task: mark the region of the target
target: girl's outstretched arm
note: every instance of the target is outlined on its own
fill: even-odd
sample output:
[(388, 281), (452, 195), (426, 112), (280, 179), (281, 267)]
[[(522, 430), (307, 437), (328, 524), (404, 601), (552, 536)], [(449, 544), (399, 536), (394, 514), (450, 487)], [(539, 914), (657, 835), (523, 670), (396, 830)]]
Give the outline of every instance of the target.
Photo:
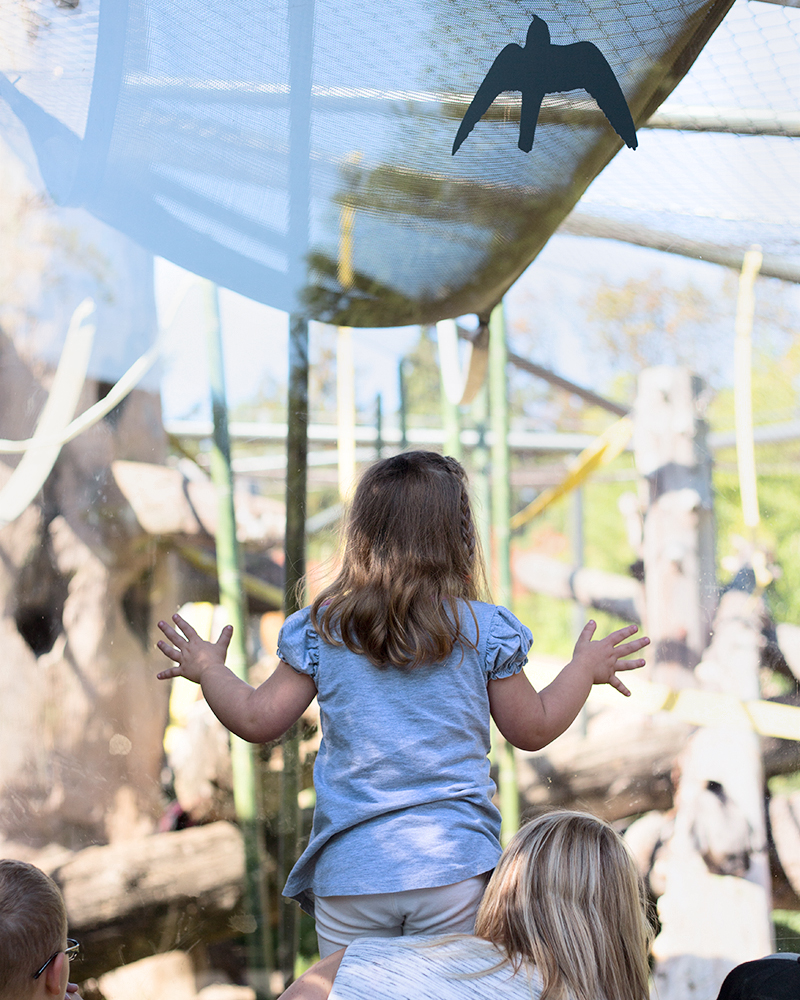
[(302, 714), (317, 694), (313, 680), (282, 661), (268, 679), (256, 689), (240, 679), (225, 666), (225, 658), (233, 629), (227, 625), (216, 642), (204, 641), (188, 623), (176, 614), (173, 618), (181, 633), (163, 621), (157, 625), (169, 641), (159, 640), (157, 645), (161, 652), (177, 664), (158, 673), (159, 680), (183, 676), (201, 685), (205, 698), (215, 715), (231, 732), (252, 743), (264, 743), (279, 738)]
[(631, 693), (617, 675), (618, 671), (632, 670), (644, 666), (644, 659), (624, 659), (648, 644), (650, 639), (643, 637), (624, 642), (638, 630), (634, 625), (618, 630), (601, 640), (592, 641), (597, 625), (591, 620), (584, 628), (576, 644), (572, 659), (549, 685), (540, 692), (536, 692), (522, 671), (510, 677), (489, 681), (488, 686), (491, 714), (504, 737), (516, 747), (526, 750), (542, 749), (568, 728), (584, 704), (593, 684), (610, 684), (627, 697)]

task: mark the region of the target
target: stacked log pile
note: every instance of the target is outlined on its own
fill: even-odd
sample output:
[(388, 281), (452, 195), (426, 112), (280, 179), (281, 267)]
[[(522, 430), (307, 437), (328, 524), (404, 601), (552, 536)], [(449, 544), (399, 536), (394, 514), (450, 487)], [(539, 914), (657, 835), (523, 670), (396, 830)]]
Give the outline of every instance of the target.
[(793, 625), (773, 625), (747, 564), (720, 599), (715, 578), (710, 460), (705, 444), (703, 384), (681, 369), (655, 369), (642, 373), (636, 409), (635, 456), (643, 481), (639, 502), (625, 503), (627, 517), (638, 520), (638, 530), (628, 534), (638, 542), (644, 582), (567, 567), (529, 553), (516, 559), (517, 579), (532, 590), (579, 601), (588, 607), (612, 611), (625, 620), (641, 622), (653, 641), (648, 678), (675, 691), (694, 688), (716, 693), (733, 712), (710, 718), (699, 729), (662, 710), (652, 716), (636, 712), (636, 700), (593, 711), (555, 744), (536, 754), (519, 754), (520, 790), (530, 810), (556, 805), (583, 807), (629, 828), (627, 834), (658, 907), (661, 929), (656, 945), (654, 978), (660, 1000), (713, 1000), (727, 971), (736, 964), (773, 951), (770, 898), (783, 908), (800, 909), (800, 796), (775, 797), (769, 805), (769, 824), (764, 810), (765, 778), (800, 770), (798, 742), (756, 736), (742, 703), (761, 698), (759, 679), (777, 672), (792, 680), (795, 693), (775, 700), (798, 705), (800, 631)]

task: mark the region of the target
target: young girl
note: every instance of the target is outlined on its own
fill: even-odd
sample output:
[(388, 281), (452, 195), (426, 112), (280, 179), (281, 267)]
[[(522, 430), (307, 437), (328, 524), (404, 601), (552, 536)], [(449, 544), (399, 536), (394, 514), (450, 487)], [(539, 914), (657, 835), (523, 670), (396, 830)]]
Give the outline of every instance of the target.
[(177, 614), (173, 619), (184, 635), (162, 622), (158, 626), (173, 645), (159, 640), (159, 649), (178, 665), (158, 673), (160, 679), (181, 675), (201, 684), (206, 701), (225, 726), (242, 738), (258, 744), (279, 738), (318, 696), (323, 737), (314, 770), (316, 805), (310, 843), (289, 876), (284, 892), (314, 915), (323, 958), (359, 937), (471, 931), (487, 877), (500, 857), (500, 814), (491, 801), (495, 788), (489, 774), (490, 713), (504, 737), (521, 750), (544, 748), (572, 723), (595, 683), (609, 683), (626, 696), (629, 692), (616, 672), (643, 666), (644, 660), (623, 660), (647, 644), (646, 637), (625, 642), (637, 629), (631, 625), (595, 642), (593, 621), (583, 629), (571, 662), (538, 694), (522, 672), (533, 636), (508, 610), (479, 601), (483, 573), (463, 468), (453, 459), (429, 452), (408, 452), (380, 462), (365, 471), (351, 503), (340, 574), (311, 605), (288, 618), (279, 636), (280, 665), (258, 689), (251, 688), (223, 666), (232, 630), (227, 626), (216, 643), (204, 642)]

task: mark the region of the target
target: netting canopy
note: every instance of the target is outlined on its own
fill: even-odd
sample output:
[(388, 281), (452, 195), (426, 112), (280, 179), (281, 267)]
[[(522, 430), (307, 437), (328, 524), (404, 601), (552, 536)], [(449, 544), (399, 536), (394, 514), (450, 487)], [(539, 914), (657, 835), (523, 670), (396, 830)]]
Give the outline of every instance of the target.
[(713, 244), (723, 250), (744, 250), (756, 243), (773, 259), (773, 273), (792, 274), (791, 280), (800, 281), (800, 47), (800, 10), (797, 5), (737, 0), (683, 81), (640, 134), (640, 145), (634, 157), (618, 156), (597, 179), (580, 203), (578, 216), (568, 221), (568, 231), (609, 235), (613, 233), (638, 241), (631, 227), (645, 227), (652, 235), (667, 234), (675, 240), (659, 240), (657, 244), (675, 249), (682, 240)]
[[(646, 121), (682, 78), (730, 6), (731, 0), (549, 0), (534, 5), (513, 0), (406, 0), (401, 5), (374, 0), (213, 0), (201, 5), (180, 0), (8, 0), (0, 7), (0, 127), (60, 204), (82, 206), (153, 252), (258, 301), (320, 320), (359, 327), (425, 322), (490, 308), (529, 263), (623, 142), (585, 89), (545, 95), (531, 152), (519, 149), (520, 94), (501, 93), (454, 155), (452, 146), (461, 120), (498, 53), (509, 43), (523, 45), (533, 14), (547, 23), (554, 45), (593, 42), (611, 67), (636, 124)], [(640, 152), (623, 149), (630, 173)]]

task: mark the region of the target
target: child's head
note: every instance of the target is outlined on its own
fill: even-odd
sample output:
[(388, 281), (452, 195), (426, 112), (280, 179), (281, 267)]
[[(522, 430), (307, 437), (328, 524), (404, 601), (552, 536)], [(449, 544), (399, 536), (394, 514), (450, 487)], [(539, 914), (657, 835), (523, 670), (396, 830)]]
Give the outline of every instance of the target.
[(608, 823), (587, 814), (565, 811), (545, 814), (523, 827), (510, 842), (492, 876), (477, 915), (475, 933), (499, 946), (515, 965), (524, 960), (535, 964), (543, 980), (542, 1000), (561, 1000), (565, 997), (586, 1000), (602, 996), (612, 1000), (645, 1000), (649, 996), (647, 959), (652, 933), (645, 915), (644, 899), (636, 866), (624, 841)]
[(453, 619), (457, 599), (473, 600), (481, 596), (484, 576), (479, 543), (472, 516), (464, 469), (455, 459), (432, 452), (413, 451), (380, 461), (365, 471), (354, 494), (347, 523), (342, 568), (338, 579), (314, 601), (315, 622), (328, 641), (339, 637), (350, 648), (363, 652), (378, 665), (413, 666), (446, 658), (459, 638), (458, 615)]
[[(67, 960), (63, 953), (66, 946), (67, 918), (63, 897), (55, 882), (33, 865), (14, 860), (0, 859), (0, 1000), (26, 1000), (30, 997), (54, 995), (63, 998), (67, 980)], [(33, 975), (53, 956), (57, 956), (36, 980)]]

